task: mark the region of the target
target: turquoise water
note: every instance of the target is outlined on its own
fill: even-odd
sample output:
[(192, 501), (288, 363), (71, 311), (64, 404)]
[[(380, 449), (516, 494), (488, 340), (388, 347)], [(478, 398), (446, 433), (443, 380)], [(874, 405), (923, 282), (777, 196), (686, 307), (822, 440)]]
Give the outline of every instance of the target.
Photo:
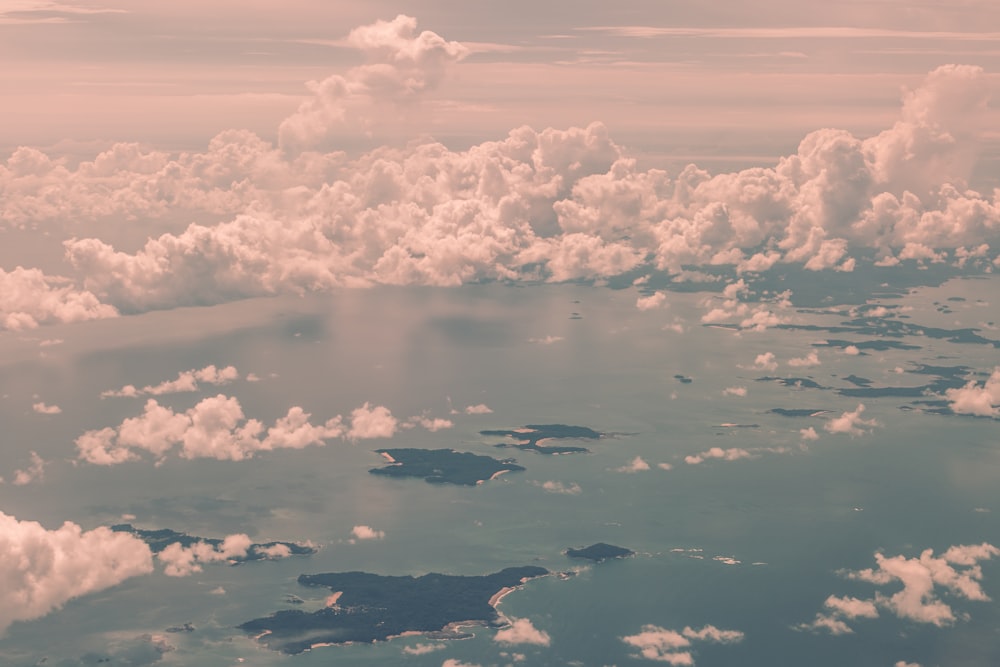
[[(522, 653), (526, 664), (642, 664), (622, 639), (650, 624), (674, 630), (707, 625), (744, 632), (736, 644), (695, 643), (696, 665), (893, 665), (900, 660), (928, 665), (984, 665), (997, 663), (997, 604), (941, 596), (967, 619), (943, 629), (891, 616), (851, 622), (854, 634), (835, 636), (793, 629), (813, 619), (829, 595), (871, 597), (877, 588), (836, 574), (874, 566), (874, 552), (915, 557), (924, 549), (999, 541), (997, 421), (902, 411), (909, 398), (856, 398), (756, 381), (761, 375), (810, 376), (824, 386), (849, 387), (841, 378), (855, 373), (886, 385), (922, 385), (927, 377), (893, 371), (913, 364), (964, 365), (988, 374), (999, 358), (994, 347), (907, 338), (922, 349), (855, 356), (813, 345), (826, 333), (772, 329), (741, 333), (700, 325), (709, 293), (668, 294), (666, 309), (639, 311), (636, 290), (566, 285), (519, 288), (494, 285), (445, 289), (389, 288), (247, 301), (206, 309), (188, 309), (0, 336), (0, 416), (7, 427), (0, 471), (8, 480), (33, 449), (50, 462), (43, 481), (22, 487), (0, 484), (0, 510), (54, 528), (69, 519), (89, 529), (134, 514), (134, 524), (214, 537), (243, 531), (260, 540), (309, 540), (323, 547), (316, 556), (234, 566), (212, 565), (183, 580), (155, 573), (79, 599), (39, 620), (15, 623), (0, 642), (4, 664), (87, 664), (83, 654), (122, 656), (141, 634), (162, 635), (174, 649), (158, 657), (163, 665), (270, 665), (387, 664), (440, 665), (446, 658), (485, 665), (506, 664)], [(527, 563), (577, 574), (537, 580), (504, 599), (501, 610), (550, 634), (550, 646), (498, 644), (491, 629), (474, 628), (475, 637), (417, 657), (402, 651), (428, 640), (408, 636), (377, 645), (329, 647), (291, 658), (265, 651), (233, 627), (281, 608), (287, 593), (318, 607), (322, 595), (294, 583), (302, 572), (362, 570), (386, 574), (480, 574)], [(433, 433), (418, 427), (385, 439), (272, 452), (242, 463), (171, 458), (158, 467), (148, 460), (106, 468), (73, 462), (75, 436), (139, 414), (145, 399), (100, 399), (102, 390), (157, 382), (208, 364), (231, 365), (262, 380), (157, 399), (178, 411), (219, 392), (238, 397), (246, 414), (269, 423), (297, 404), (321, 421), (369, 402), (388, 406), (400, 420), (417, 414), (452, 419), (455, 427)], [(372, 450), (387, 446), (455, 449), (516, 459), (528, 468), (474, 488), (439, 486), (366, 474), (382, 461)], [(944, 327), (975, 326), (990, 319), (1000, 283), (993, 278), (915, 290), (901, 301), (911, 322)], [(609, 434), (587, 454), (549, 457), (495, 447), (479, 430), (553, 422), (584, 425)], [(828, 434), (822, 418), (790, 419), (766, 412), (775, 407), (850, 411), (862, 402), (879, 425), (860, 437)], [(630, 547), (636, 558), (584, 567), (562, 555), (563, 549), (599, 541)], [(683, 459), (713, 447), (750, 449), (753, 458), (688, 465)], [(1000, 591), (1000, 567), (985, 562), (982, 588), (994, 598)], [(369, 525), (385, 532), (384, 540), (349, 543), (355, 525)], [(797, 323), (836, 324), (846, 318), (786, 310)], [(782, 364), (776, 372), (752, 369), (755, 356), (772, 351)], [(817, 349), (821, 366), (794, 369), (783, 363)], [(64, 412), (50, 417), (31, 412), (35, 394)], [(967, 298), (942, 314), (934, 304), (956, 294)], [(465, 415), (463, 407), (484, 402), (491, 414)], [(549, 493), (544, 482), (557, 482), (579, 493)], [(165, 628), (189, 622), (198, 630), (168, 635)], [(798, 429), (814, 427), (820, 439), (803, 442)], [(622, 472), (638, 456), (650, 470)], [(40, 338), (63, 339), (60, 345), (37, 347)], [(744, 398), (723, 393), (732, 386), (747, 389)], [(757, 424), (759, 428), (725, 428), (723, 423)]]

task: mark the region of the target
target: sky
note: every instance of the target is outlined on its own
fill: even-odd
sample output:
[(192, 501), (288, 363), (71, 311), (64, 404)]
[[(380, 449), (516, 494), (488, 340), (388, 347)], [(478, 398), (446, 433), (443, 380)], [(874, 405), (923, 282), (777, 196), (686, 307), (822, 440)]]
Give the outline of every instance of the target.
[[(29, 332), (47, 344), (46, 329), (105, 319), (106, 331), (124, 331), (147, 314), (199, 307), (209, 321), (248, 299), (369, 291), (387, 286), (459, 289), (486, 284), (708, 284), (725, 275), (699, 322), (760, 331), (788, 322), (791, 294), (754, 286), (785, 268), (830, 282), (907, 270), (987, 276), (1000, 269), (1000, 56), (1000, 4), (986, 0), (745, 1), (623, 0), (616, 3), (422, 0), (417, 2), (161, 2), (8, 0), (0, 3), (0, 334), (9, 365)], [(393, 417), (386, 406), (364, 400), (322, 418), (294, 405), (259, 421), (234, 397), (221, 394), (175, 409), (160, 396), (261, 380), (224, 363), (163, 371), (159, 380), (104, 389), (108, 398), (143, 398), (146, 407), (116, 425), (84, 430), (74, 441), (80, 464), (114, 466), (176, 450), (183, 459), (245, 460), (273, 450), (392, 437), (398, 429), (451, 427), (442, 416)], [(66, 601), (153, 571), (152, 555), (127, 536), (68, 523), (55, 530), (0, 512), (0, 550), (28, 554), (28, 567), (11, 575), (30, 579), (32, 544), (78, 555), (0, 624), (42, 617)], [(924, 557), (924, 564), (971, 600), (983, 599), (976, 563), (1000, 553), (986, 542)], [(953, 413), (993, 418), (1000, 414), (999, 371), (983, 366), (975, 380), (946, 390)], [(736, 641), (716, 628), (675, 632), (652, 626), (626, 642), (653, 656), (694, 640)], [(835, 631), (846, 618), (871, 618), (875, 602), (833, 597), (815, 623)], [(829, 434), (861, 435), (878, 423), (859, 403), (826, 424)], [(686, 456), (692, 465), (786, 451), (761, 445), (756, 450), (712, 448)], [(883, 583), (913, 560), (878, 556), (878, 569), (852, 573), (859, 582)], [(9, 485), (25, 486), (42, 477), (46, 461), (32, 450), (30, 464), (9, 476)], [(634, 304), (639, 313), (667, 308), (667, 293), (652, 286)], [(936, 612), (905, 596), (889, 605), (905, 618)], [(787, 362), (795, 370), (821, 364), (815, 351)], [(63, 409), (38, 398), (32, 412), (55, 417)], [(760, 354), (755, 370), (767, 371), (775, 358)], [(744, 398), (747, 387), (731, 386), (723, 395)], [(541, 332), (532, 345), (564, 340)], [(379, 532), (358, 524), (358, 540)], [(975, 568), (963, 580), (952, 566)], [(507, 633), (535, 630), (515, 623)]]

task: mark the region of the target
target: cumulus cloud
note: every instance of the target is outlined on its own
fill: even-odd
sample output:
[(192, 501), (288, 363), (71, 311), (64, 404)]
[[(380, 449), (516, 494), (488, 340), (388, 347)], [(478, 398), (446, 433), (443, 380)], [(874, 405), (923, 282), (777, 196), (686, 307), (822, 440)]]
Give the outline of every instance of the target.
[(358, 525), (353, 527), (351, 533), (354, 539), (359, 540), (378, 540), (383, 539), (385, 535), (384, 531), (378, 530), (366, 525)]
[(814, 427), (807, 427), (809, 428), (804, 428), (799, 431), (801, 437), (803, 441), (815, 441), (819, 439), (819, 436)]
[(454, 423), (450, 420), (442, 418), (431, 418), (424, 416), (415, 416), (410, 418), (401, 425), (405, 428), (412, 428), (416, 426), (420, 426), (432, 432), (435, 432), (453, 427)]
[(402, 649), (402, 653), (409, 655), (423, 655), (445, 649), (446, 645), (441, 643), (435, 644), (425, 644), (419, 643), (413, 646), (407, 646)]
[(865, 428), (872, 428), (879, 425), (875, 419), (865, 420), (860, 416), (865, 410), (864, 404), (858, 404), (857, 408), (853, 411), (848, 411), (843, 413), (838, 417), (833, 418), (827, 421), (823, 427), (827, 432), (835, 434), (847, 434), (853, 436), (859, 436), (865, 433)]
[(562, 482), (550, 480), (543, 482), (534, 482), (535, 485), (550, 493), (570, 495), (579, 495), (582, 491), (581, 487), (576, 483), (572, 483), (566, 484)]
[(13, 480), (13, 484), (18, 485), (26, 485), (36, 481), (41, 481), (44, 477), (44, 471), (47, 464), (34, 450), (30, 452), (31, 464), (26, 468), (15, 471), (15, 475)]
[(101, 392), (101, 398), (112, 397), (132, 397), (150, 395), (156, 396), (173, 393), (190, 392), (198, 391), (202, 383), (217, 386), (224, 385), (239, 379), (239, 373), (235, 367), (229, 366), (220, 369), (213, 365), (209, 365), (203, 368), (179, 372), (176, 379), (162, 382), (154, 385), (148, 385), (140, 389), (132, 385), (126, 385), (120, 389)]
[(996, 366), (987, 380), (981, 385), (974, 381), (970, 381), (960, 388), (954, 388), (946, 390), (945, 395), (949, 403), (951, 410), (957, 414), (965, 414), (995, 418), (1000, 416), (1000, 366)]
[(564, 337), (558, 336), (549, 335), (543, 338), (529, 338), (529, 342), (534, 343), (546, 345), (550, 345), (564, 340)]
[(724, 449), (719, 447), (712, 447), (712, 448), (694, 455), (685, 456), (684, 462), (691, 465), (697, 465), (709, 460), (732, 461), (757, 457), (762, 453), (789, 453), (788, 449), (781, 447), (733, 448)]
[(157, 554), (157, 558), (165, 564), (164, 572), (167, 576), (180, 577), (188, 576), (196, 572), (201, 572), (203, 563), (224, 562), (239, 558), (245, 558), (252, 543), (250, 538), (245, 534), (234, 534), (225, 537), (222, 543), (215, 545), (200, 541), (186, 547), (179, 542), (170, 544)]
[(636, 302), (636, 307), (641, 311), (651, 310), (663, 307), (666, 303), (666, 293), (659, 291), (651, 295), (643, 297), (639, 297)]
[(524, 618), (516, 618), (511, 620), (510, 626), (502, 629), (497, 632), (494, 637), (494, 641), (506, 644), (529, 644), (546, 646), (550, 646), (551, 638), (547, 632), (535, 628), (530, 619)]
[(32, 405), (33, 411), (40, 414), (52, 415), (59, 414), (62, 412), (61, 408), (56, 405), (48, 405), (43, 402), (37, 402)]
[(637, 456), (627, 464), (616, 469), (617, 472), (633, 473), (650, 470), (649, 464), (639, 456)]
[(330, 439), (347, 436), (353, 439), (391, 436), (395, 429), (395, 422), (387, 408), (366, 404), (353, 412), (351, 430), (346, 432), (340, 415), (318, 425), (309, 422), (311, 415), (298, 406), (291, 408), (268, 429), (257, 419), (246, 419), (238, 399), (220, 394), (203, 400), (185, 412), (176, 412), (152, 399), (148, 399), (141, 416), (125, 419), (118, 427), (87, 431), (75, 440), (79, 458), (94, 464), (111, 465), (139, 459), (142, 452), (146, 452), (161, 460), (177, 446), (180, 456), (187, 459), (208, 458), (237, 461), (249, 458), (258, 452), (279, 449), (300, 449), (310, 446), (320, 446)]
[(131, 577), (153, 572), (152, 553), (146, 544), (133, 536), (101, 527), (88, 531), (69, 521), (56, 530), (48, 530), (37, 522), (21, 521), (0, 511), (0, 577), (5, 583), (0, 589), (0, 632), (5, 631), (13, 621), (39, 618), (59, 608), (69, 600), (114, 586)]
[(954, 598), (975, 601), (990, 601), (980, 585), (983, 575), (980, 562), (1000, 555), (1000, 549), (987, 543), (977, 545), (959, 545), (950, 547), (937, 557), (931, 549), (924, 550), (917, 558), (907, 558), (902, 555), (887, 557), (881, 553), (875, 553), (876, 567), (862, 570), (840, 572), (845, 578), (869, 583), (877, 586), (902, 585), (902, 589), (890, 595), (877, 591), (872, 599), (830, 596), (823, 605), (828, 611), (819, 613), (814, 621), (800, 625), (799, 629), (824, 630), (834, 634), (847, 634), (853, 632), (846, 620), (877, 618), (880, 608), (902, 619), (939, 626), (949, 625), (966, 616), (957, 612), (939, 596), (947, 594)]
[(319, 82), (313, 81), (308, 84), (313, 97), (304, 102), (295, 113), (280, 124), (279, 135), (282, 148), (293, 151), (313, 148), (340, 134), (352, 131), (372, 132), (380, 120), (388, 118), (397, 122), (444, 79), (451, 67), (469, 54), (469, 49), (458, 42), (450, 42), (431, 31), (417, 32), (417, 19), (401, 14), (391, 21), (382, 20), (353, 29), (347, 37), (346, 44), (361, 51), (369, 61), (342, 74), (336, 74)]
[(747, 388), (740, 386), (734, 386), (732, 387), (728, 387), (724, 389), (723, 394), (729, 396), (745, 397), (747, 394)]
[(810, 352), (807, 356), (799, 358), (793, 358), (788, 360), (787, 364), (792, 367), (812, 367), (821, 365), (821, 362), (818, 357), (818, 354), (815, 350)]
[(92, 292), (76, 289), (68, 279), (47, 275), (37, 269), (26, 269), (19, 266), (9, 272), (0, 268), (0, 329), (17, 331), (36, 328), (40, 325), (81, 321), (113, 317), (119, 313), (113, 306), (102, 303)]
[(723, 630), (710, 625), (697, 630), (687, 626), (679, 632), (654, 625), (645, 625), (640, 633), (622, 638), (623, 642), (639, 650), (639, 654), (636, 656), (677, 666), (691, 666), (695, 664), (692, 649), (693, 642), (704, 642), (728, 644), (743, 641), (744, 633), (733, 630)]
[(490, 414), (494, 411), (485, 404), (477, 404), (468, 406), (464, 410), (465, 414), (474, 415)]
[(758, 370), (773, 371), (777, 369), (778, 365), (775, 356), (772, 352), (765, 352), (767, 353), (758, 354), (755, 359), (753, 366), (753, 368)]
[[(370, 113), (373, 101), (389, 114), (427, 94), (466, 51), (430, 32), (417, 33), (414, 19), (399, 17), (355, 29), (346, 41), (370, 58), (367, 63), (314, 85), (314, 95), (280, 128), (283, 151), (249, 132), (228, 130), (213, 139), (204, 151), (173, 155), (123, 143), (73, 167), (34, 149), (20, 147), (0, 166), (1, 218), (16, 226), (39, 220), (90, 219), (111, 216), (161, 220), (179, 211), (198, 210), (201, 222), (157, 236), (132, 252), (95, 238), (74, 238), (66, 243), (66, 257), (83, 281), (78, 287), (29, 268), (0, 273), (0, 323), (9, 329), (185, 305), (201, 305), (251, 296), (379, 284), (453, 285), (491, 280), (569, 280), (607, 277), (647, 265), (683, 280), (699, 274), (690, 267), (732, 267), (744, 277), (790, 262), (812, 270), (851, 270), (872, 255), (880, 265), (953, 257), (969, 266), (988, 266), (1000, 245), (1000, 205), (997, 193), (977, 193), (967, 188), (990, 89), (977, 66), (941, 66), (905, 96), (897, 123), (866, 140), (835, 128), (814, 131), (776, 165), (713, 175), (692, 165), (671, 176), (658, 169), (641, 170), (600, 124), (563, 130), (516, 128), (505, 138), (456, 151), (423, 139), (402, 149), (382, 148), (354, 157), (296, 150), (323, 141), (333, 128), (380, 116)], [(733, 322), (745, 329), (763, 329), (786, 321), (781, 305), (747, 304), (739, 288), (728, 289), (703, 317), (705, 323)]]

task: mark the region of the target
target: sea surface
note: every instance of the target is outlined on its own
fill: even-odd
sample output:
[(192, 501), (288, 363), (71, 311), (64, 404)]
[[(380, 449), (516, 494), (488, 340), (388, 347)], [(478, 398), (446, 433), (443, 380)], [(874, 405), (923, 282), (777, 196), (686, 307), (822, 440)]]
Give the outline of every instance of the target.
[[(322, 548), (313, 556), (230, 566), (212, 563), (188, 578), (167, 577), (162, 570), (71, 601), (43, 618), (13, 624), (0, 641), (0, 663), (7, 665), (155, 664), (185, 666), (441, 665), (447, 659), (478, 665), (652, 665), (623, 640), (650, 625), (677, 631), (708, 626), (745, 633), (738, 643), (693, 642), (690, 648), (696, 666), (893, 666), (899, 661), (952, 667), (1000, 664), (1000, 609), (995, 601), (969, 600), (935, 589), (959, 619), (943, 628), (882, 612), (879, 618), (848, 620), (853, 633), (838, 635), (797, 627), (812, 621), (830, 595), (869, 598), (901, 589), (847, 579), (845, 573), (875, 566), (875, 553), (912, 558), (958, 545), (1000, 543), (1000, 425), (996, 419), (926, 412), (913, 398), (839, 396), (853, 373), (881, 386), (919, 386), (934, 378), (909, 372), (920, 364), (970, 367), (969, 379), (982, 383), (1000, 360), (996, 346), (916, 336), (894, 339), (920, 347), (855, 354), (822, 345), (825, 339), (875, 340), (878, 336), (769, 327), (759, 331), (705, 325), (700, 319), (721, 300), (722, 283), (696, 291), (668, 291), (661, 307), (639, 310), (640, 288), (593, 285), (486, 285), (455, 288), (379, 288), (271, 298), (0, 334), (0, 419), (4, 425), (0, 511), (54, 529), (69, 520), (87, 529), (123, 521), (213, 538), (244, 531), (256, 541), (310, 541)], [(235, 628), (242, 622), (288, 608), (287, 595), (302, 597), (306, 611), (321, 607), (326, 591), (299, 587), (298, 574), (358, 570), (383, 574), (483, 574), (524, 564), (573, 575), (541, 578), (502, 599), (500, 610), (549, 634), (549, 644), (499, 644), (494, 628), (470, 627), (470, 639), (442, 642), (411, 635), (375, 644), (323, 647), (292, 657), (269, 651)], [(443, 430), (400, 429), (393, 437), (262, 453), (247, 461), (151, 459), (105, 467), (76, 461), (75, 437), (140, 414), (146, 398), (100, 398), (104, 390), (152, 384), (209, 364), (237, 367), (240, 381), (156, 400), (180, 411), (217, 392), (238, 398), (247, 416), (269, 423), (299, 405), (320, 422), (365, 404), (384, 405), (401, 421), (413, 416), (450, 419), (454, 426)], [(867, 296), (821, 308), (773, 306), (786, 323), (829, 326), (851, 319), (844, 312), (862, 303), (896, 305), (909, 323), (952, 329), (975, 327), (986, 338), (999, 338), (1000, 278), (984, 276), (908, 288), (893, 297)], [(527, 468), (471, 488), (370, 475), (381, 447), (450, 448), (516, 460)], [(584, 453), (554, 456), (494, 447), (501, 440), (478, 431), (552, 423), (586, 426), (606, 434)], [(563, 551), (601, 541), (633, 549), (635, 557), (595, 564), (568, 559)], [(869, 424), (857, 435), (829, 433), (823, 425), (863, 403)], [(8, 480), (33, 450), (50, 463), (41, 481), (17, 487)], [(981, 586), (990, 598), (1000, 597), (1000, 566), (984, 561)], [(714, 448), (747, 451), (745, 458), (687, 463), (685, 459)], [(828, 389), (796, 388), (759, 377), (808, 377)], [(792, 418), (768, 412), (775, 408), (815, 408), (821, 416)], [(382, 539), (352, 540), (352, 528), (363, 524), (384, 532)], [(62, 407), (60, 415), (36, 415), (29, 406), (38, 399)], [(774, 371), (754, 367), (757, 356), (771, 352), (779, 366)], [(819, 365), (788, 366), (815, 351)], [(482, 404), (492, 412), (467, 415), (464, 408)], [(165, 632), (188, 622), (194, 632)]]

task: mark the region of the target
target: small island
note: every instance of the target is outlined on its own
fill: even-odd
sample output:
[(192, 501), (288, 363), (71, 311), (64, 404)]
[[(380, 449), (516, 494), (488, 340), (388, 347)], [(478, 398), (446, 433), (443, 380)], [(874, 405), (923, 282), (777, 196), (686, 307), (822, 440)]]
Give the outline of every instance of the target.
[(547, 455), (588, 452), (586, 448), (578, 446), (558, 445), (542, 445), (542, 441), (561, 439), (574, 439), (595, 440), (601, 438), (603, 434), (587, 427), (575, 426), (560, 424), (551, 424), (539, 425), (535, 424), (522, 427), (517, 429), (487, 430), (479, 431), (482, 436), (496, 436), (510, 438), (518, 442), (512, 443), (499, 443), (496, 447), (509, 447), (524, 450), (528, 450)]
[(432, 484), (450, 484), (475, 486), (509, 471), (525, 471), (524, 467), (516, 464), (513, 459), (498, 460), (488, 456), (446, 449), (429, 450), (413, 448), (400, 448), (396, 449), (380, 449), (375, 451), (386, 459), (388, 465), (368, 470), (372, 474), (393, 477), (419, 477)]
[(616, 559), (625, 558), (634, 555), (635, 552), (629, 549), (601, 542), (580, 549), (570, 548), (564, 552), (568, 557), (584, 559), (599, 563), (609, 559)]
[(502, 620), (495, 607), (503, 596), (529, 580), (550, 574), (546, 569), (536, 566), (509, 567), (491, 575), (463, 576), (431, 573), (420, 576), (389, 576), (360, 572), (329, 573), (299, 576), (298, 583), (302, 586), (327, 588), (331, 593), (323, 609), (310, 613), (299, 610), (285, 610), (241, 624), (239, 628), (271, 649), (288, 654), (297, 654), (319, 646), (364, 642), (383, 641), (407, 632), (425, 633), (438, 639), (462, 637), (454, 629), (460, 625), (475, 623), (493, 625)]
[[(223, 544), (224, 539), (198, 537), (168, 529), (149, 530), (136, 528), (129, 523), (113, 525), (111, 529), (116, 532), (128, 533), (145, 542), (154, 554), (160, 553), (170, 545), (179, 543), (184, 549), (198, 543), (203, 543), (209, 545), (213, 548), (217, 548)], [(289, 542), (272, 541), (272, 542), (251, 544), (247, 551), (245, 556), (234, 556), (228, 560), (234, 564), (274, 558), (274, 553), (280, 553), (284, 556), (289, 555), (312, 555), (318, 551), (317, 547)]]

